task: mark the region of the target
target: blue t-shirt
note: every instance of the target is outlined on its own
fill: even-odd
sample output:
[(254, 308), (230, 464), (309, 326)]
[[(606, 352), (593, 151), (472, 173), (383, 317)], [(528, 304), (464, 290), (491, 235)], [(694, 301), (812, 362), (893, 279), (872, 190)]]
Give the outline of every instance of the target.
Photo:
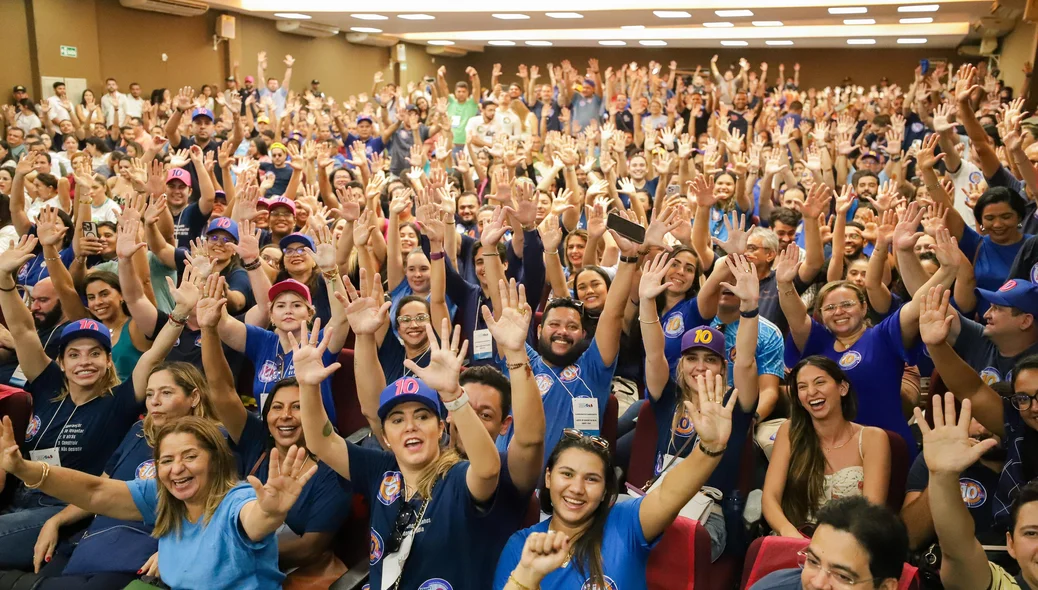
[[(601, 546), (603, 573), (609, 590), (638, 590), (647, 588), (646, 568), (649, 555), (657, 540), (646, 539), (640, 522), (639, 511), (643, 497), (615, 504), (609, 511), (604, 527)], [(500, 557), (494, 578), (493, 590), (501, 590), (507, 585), (509, 576), (518, 564), (527, 538), (531, 533), (548, 531), (552, 520), (548, 519), (512, 535)], [(580, 567), (571, 562), (567, 567), (560, 568), (547, 575), (541, 582), (541, 588), (556, 590), (585, 590), (591, 588), (587, 563)]]
[(798, 350), (790, 334), (786, 347), (786, 364), (791, 367), (802, 359), (812, 355), (821, 355), (837, 362), (852, 384), (858, 397), (858, 414), (855, 420), (859, 424), (891, 430), (901, 435), (908, 445), (910, 457), (914, 457), (918, 451), (914, 438), (901, 409), (901, 384), (905, 363), (914, 366), (922, 343), (917, 340), (907, 351), (903, 345), (899, 309), (877, 325), (866, 329), (862, 335), (848, 350), (835, 351), (836, 338), (821, 324), (812, 319), (811, 333), (803, 351)]
[(284, 195), (288, 187), (294, 169), (286, 163), (283, 167), (279, 168), (275, 167), (273, 163), (267, 162), (261, 162), (259, 168), (265, 172), (274, 175), (275, 180), (273, 186), (263, 194), (267, 197)]
[[(391, 331), (387, 331), (382, 343), (378, 348), (378, 359), (384, 373), (386, 383), (391, 383), (402, 377), (412, 375), (411, 371), (404, 366), (403, 362), (406, 358), (406, 350), (396, 335)], [(430, 350), (425, 351), (412, 359), (421, 369), (427, 367), (431, 358)]]
[[(285, 353), (282, 349), (279, 337), (274, 332), (246, 324), (246, 337), (245, 356), (252, 362), (255, 369), (253, 392), (258, 405), (262, 406), (267, 394), (279, 380), (295, 376), (292, 352)], [(331, 387), (334, 374), (321, 383), (322, 402), (329, 419), (334, 425), (336, 421), (335, 407)], [(336, 362), (339, 351), (326, 350), (323, 360), (325, 366)], [(319, 337), (323, 339), (323, 328)]]
[[(405, 297), (416, 294), (413, 290), (406, 279), (400, 282), (390, 293), (390, 297), (392, 302), (389, 314), (389, 318), (395, 318), (401, 301)], [(445, 301), (447, 306), (450, 319), (453, 320), (457, 307), (449, 298), (445, 296)], [(399, 329), (394, 319), (392, 329), (395, 332)], [(429, 301), (430, 297), (428, 295), (425, 299)]]
[(381, 136), (375, 133), (366, 140), (362, 140), (358, 135), (348, 134), (344, 146), (344, 151), (352, 150), (352, 146), (354, 142), (360, 141), (364, 143), (366, 155), (369, 161), (374, 154), (380, 154), (384, 151), (385, 147)]
[[(242, 482), (234, 486), (224, 497), (207, 524), (202, 518), (196, 524), (184, 519), (180, 524), (179, 533), (169, 533), (158, 539), (159, 565), (163, 582), (172, 588), (233, 588), (237, 590), (279, 590), (285, 575), (278, 570), (278, 548), (276, 535), (271, 534), (259, 542), (251, 541), (241, 526), (239, 516), (244, 505), (257, 498), (249, 483)], [(142, 516), (145, 524), (155, 525), (158, 500), (156, 479), (141, 480), (136, 479), (126, 483), (135, 504)]]
[[(993, 520), (993, 495), (998, 485), (999, 472), (993, 471), (978, 461), (965, 469), (961, 474), (959, 479), (962, 498), (973, 520), (975, 528), (975, 536), (986, 544), (996, 544), (1005, 540), (1004, 531), (1000, 534), (992, 530)], [(923, 454), (919, 454), (911, 466), (906, 483), (906, 492), (925, 492), (929, 482), (929, 472)]]
[[(319, 462), (317, 472), (306, 484), (286, 517), (285, 522), (296, 535), (317, 532), (337, 532), (349, 515), (352, 491), (349, 485), (340, 485), (338, 475), (323, 462)], [(255, 475), (262, 483), (267, 481), (269, 473), (268, 441), (270, 434), (264, 421), (257, 414), (249, 413), (238, 442), (231, 445), (239, 461), (239, 471), (242, 476)]]
[[(1022, 240), (1010, 245), (998, 245), (987, 235), (982, 236), (966, 225), (959, 243), (959, 248), (967, 258), (973, 262), (977, 288), (990, 291), (997, 291), (1005, 282), (1010, 275), (1010, 271), (1017, 256), (1025, 242), (1033, 236), (1025, 234)], [(979, 318), (983, 316), (990, 304), (987, 300), (978, 295), (977, 307), (976, 312)]]
[[(108, 393), (77, 406), (69, 395), (58, 401), (53, 401), (64, 386), (64, 375), (55, 362), (51, 362), (35, 380), (27, 383), (25, 388), (33, 397), (33, 413), (30, 419), (22, 455), (28, 460), (30, 451), (57, 448), (61, 466), (99, 476), (111, 456), (144, 409), (143, 404), (137, 402), (132, 380), (119, 384)], [(52, 500), (36, 490), (31, 490), (33, 494)]]
[(705, 325), (709, 323), (707, 319), (702, 317), (698, 309), (697, 298), (689, 298), (679, 302), (663, 314), (661, 318), (661, 323), (665, 338), (665, 355), (672, 373), (681, 357), (681, 339), (686, 331), (700, 325)]
[[(784, 340), (777, 326), (765, 318), (759, 316), (758, 323), (758, 340), (755, 352), (758, 375), (775, 375), (781, 380), (785, 377), (784, 354)], [(738, 328), (740, 323), (738, 320), (729, 324), (724, 324), (716, 317), (710, 325), (723, 332), (725, 339), (725, 348), (727, 364), (727, 383), (734, 383), (734, 368), (736, 357), (736, 345)]]
[[(43, 253), (41, 252), (25, 263), (20, 269), (17, 275), (17, 284), (22, 286), (31, 287), (44, 278), (48, 277), (49, 275)], [(70, 247), (64, 249), (59, 252), (59, 257), (62, 263), (66, 268), (70, 267), (75, 258), (74, 250)], [(35, 230), (32, 231), (34, 236)]]
[[(728, 218), (733, 227), (738, 227), (738, 216), (747, 214), (737, 205), (730, 210), (726, 212), (716, 207), (711, 208), (710, 215), (710, 230), (711, 236), (716, 238), (721, 241), (726, 241), (728, 237), (727, 229), (724, 223), (724, 219)], [(746, 230), (751, 221), (750, 215), (746, 215), (746, 225), (742, 228)]]
[[(610, 385), (616, 365), (615, 357), (607, 365), (603, 360), (596, 339), (592, 339), (590, 346), (577, 360), (574, 364), (561, 368), (548, 365), (530, 345), (526, 346), (531, 368), (542, 399), (546, 422), (544, 465), (561, 438), (563, 429), (574, 427), (573, 404), (575, 398), (594, 398), (598, 404), (598, 418), (600, 428), (611, 391)], [(505, 451), (514, 433), (514, 424), (505, 435), (498, 437), (496, 444), (499, 451)], [(498, 358), (499, 367), (506, 377), (510, 374), (504, 358)], [(599, 435), (600, 431), (585, 430), (586, 434)]]
[[(470, 495), (466, 482), (466, 475), (469, 465), (467, 461), (457, 462), (433, 488), (432, 496), (427, 504), (419, 498), (405, 503), (403, 477), (393, 453), (368, 449), (347, 443), (351, 480), (356, 491), (366, 497), (370, 506), (370, 546), (369, 555), (371, 588), (381, 588), (385, 555), (400, 511), (410, 508), (417, 517), (425, 505), (425, 511), (417, 530), (399, 584), (400, 589), (486, 588), (492, 580), (482, 571), (490, 569), (473, 567), (477, 558), (493, 559), (485, 554), (495, 535), (494, 522), (488, 519), (490, 511), (477, 505)], [(412, 524), (405, 532), (405, 538), (414, 529)]]
[(208, 216), (203, 214), (200, 209), (198, 203), (192, 203), (186, 206), (179, 214), (173, 215), (174, 225), (174, 236), (177, 248), (181, 248), (190, 249), (190, 240), (201, 236), (208, 220)]
[[(1010, 509), (1018, 489), (1031, 481), (1025, 475), (1022, 455), (1026, 452), (1033, 458), (1029, 451), (1031, 450), (1027, 440), (1030, 427), (1024, 422), (1019, 410), (1014, 408), (1010, 399), (1003, 398), (1004, 430), (1003, 442), (1007, 452), (1005, 463), (999, 478), (992, 507), (995, 524), (1005, 531), (1008, 527)], [(1035, 436), (1032, 431), (1029, 436)]]

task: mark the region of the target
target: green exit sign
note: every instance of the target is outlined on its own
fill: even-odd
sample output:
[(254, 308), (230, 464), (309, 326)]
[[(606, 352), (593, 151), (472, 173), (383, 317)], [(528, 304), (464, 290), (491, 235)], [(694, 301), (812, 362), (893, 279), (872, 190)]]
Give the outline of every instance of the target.
[(68, 46), (60, 45), (60, 55), (63, 57), (74, 58), (78, 58), (78, 52), (77, 47), (73, 46)]

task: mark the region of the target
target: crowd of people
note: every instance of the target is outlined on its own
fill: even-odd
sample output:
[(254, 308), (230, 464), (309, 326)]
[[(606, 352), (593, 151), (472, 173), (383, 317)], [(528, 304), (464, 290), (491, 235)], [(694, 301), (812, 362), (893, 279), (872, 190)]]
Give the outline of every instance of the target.
[[(915, 565), (926, 589), (1038, 589), (1038, 204), (1038, 122), (986, 64), (926, 64), (906, 89), (889, 83), (800, 88), (800, 66), (711, 62), (709, 69), (679, 70), (677, 63), (521, 65), (515, 75), (441, 67), (418, 84), (396, 85), (376, 73), (371, 93), (335, 100), (317, 82), (291, 91), (292, 56), (280, 81), (260, 52), (255, 76), (228, 76), (224, 87), (120, 91), (117, 80), (73, 98), (59, 81), (40, 103), (18, 85), (0, 120), (0, 397), (31, 396), (27, 432), (13, 430), (25, 416), (4, 416), (0, 431), (0, 569), (36, 575), (36, 588), (325, 588), (347, 571), (334, 542), (363, 496), (370, 537), (368, 586), (373, 589), (646, 589), (649, 556), (676, 518), (696, 519), (709, 535), (711, 560), (742, 560), (752, 539), (768, 534), (802, 541), (798, 568), (773, 572), (754, 589), (898, 588), (904, 564)], [(358, 405), (368, 430), (341, 432), (343, 414)], [(343, 370), (354, 380), (347, 392), (334, 385)]]

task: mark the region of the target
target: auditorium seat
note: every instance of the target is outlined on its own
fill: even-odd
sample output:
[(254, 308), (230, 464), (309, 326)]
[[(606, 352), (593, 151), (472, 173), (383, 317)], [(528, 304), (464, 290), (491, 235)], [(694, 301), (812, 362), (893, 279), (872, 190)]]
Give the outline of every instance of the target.
[(347, 437), (368, 426), (367, 421), (362, 412), (357, 392), (354, 363), (354, 350), (343, 348), (338, 357), (338, 361), (341, 365), (340, 369), (336, 371), (332, 378), (332, 393), (336, 411), (337, 427), (342, 436)]
[[(10, 418), (14, 432), (19, 443), (23, 442), (27, 431), (32, 409), (32, 398), (30, 394), (21, 389), (5, 385), (0, 385), (0, 417), (5, 416)], [(17, 486), (13, 485), (16, 481), (13, 475), (8, 475), (8, 485), (4, 486), (4, 493), (0, 493), (0, 508), (6, 505)]]
[(655, 456), (658, 433), (657, 426), (651, 403), (647, 402), (640, 409), (636, 425), (632, 447), (630, 461), (626, 475), (626, 481), (632, 485), (639, 487), (644, 486), (654, 475)]
[(610, 452), (615, 463), (618, 426), (618, 421), (619, 405), (618, 401), (614, 395), (610, 394), (606, 406), (601, 427), (601, 435), (609, 444)]
[(891, 460), (890, 465), (890, 476), (888, 485), (887, 504), (894, 512), (900, 512), (904, 499), (908, 473), (911, 466), (907, 443), (897, 432), (886, 430), (890, 445)]
[[(797, 553), (810, 543), (810, 539), (801, 539), (773, 536), (757, 538), (750, 546), (747, 552), (744, 565), (741, 589), (746, 590), (762, 578), (775, 571), (798, 567)], [(898, 587), (899, 590), (919, 590), (919, 580), (917, 568), (905, 563)]]
[(710, 537), (705, 528), (697, 521), (679, 516), (666, 530), (656, 546), (650, 554), (647, 566), (647, 585), (649, 590), (701, 590), (715, 588), (711, 583)]

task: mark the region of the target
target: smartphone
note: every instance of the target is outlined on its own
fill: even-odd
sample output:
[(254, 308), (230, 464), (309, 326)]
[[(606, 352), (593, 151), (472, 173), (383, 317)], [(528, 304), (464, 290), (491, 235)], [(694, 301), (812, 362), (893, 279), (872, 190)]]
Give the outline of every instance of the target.
[(99, 237), (96, 223), (91, 221), (87, 221), (82, 223), (83, 229), (84, 237), (98, 238)]
[(912, 149), (917, 150), (921, 148), (922, 141), (918, 139), (917, 139), (913, 141), (911, 145)]
[(645, 234), (645, 228), (637, 223), (628, 220), (614, 213), (610, 213), (607, 218), (607, 228), (615, 230), (620, 235), (632, 241), (640, 244), (644, 242)]
[(666, 197), (670, 197), (680, 193), (680, 185), (668, 185), (666, 188)]
[(928, 59), (921, 59), (920, 62), (921, 73), (924, 75), (928, 74), (930, 64)]

